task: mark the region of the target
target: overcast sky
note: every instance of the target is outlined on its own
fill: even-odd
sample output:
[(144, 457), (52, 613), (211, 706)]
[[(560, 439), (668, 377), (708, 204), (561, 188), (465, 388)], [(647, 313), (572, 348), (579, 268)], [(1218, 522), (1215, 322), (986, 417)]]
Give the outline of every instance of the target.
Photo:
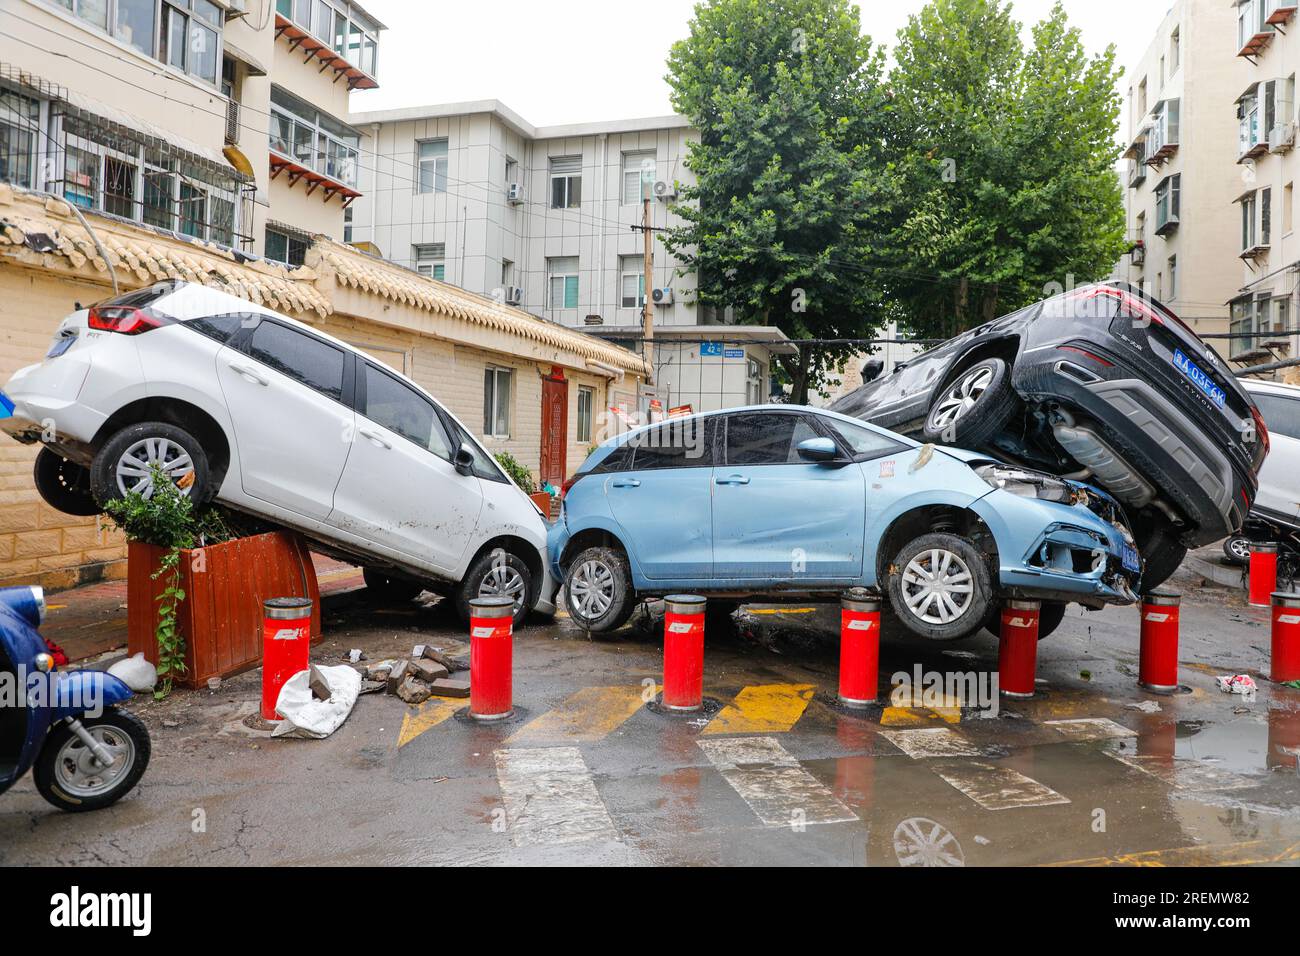
[[(656, 0), (646, 3), (599, 0), (436, 0), (363, 0), (363, 6), (389, 28), (380, 38), (378, 90), (353, 94), (352, 109), (358, 111), (492, 98), (500, 100), (535, 125), (655, 116), (672, 112), (664, 76), (666, 54), (672, 42), (685, 36), (695, 0)], [(1115, 42), (1120, 65), (1130, 66), (1141, 57), (1170, 4), (1167, 0), (1064, 0), (1071, 22), (1080, 27), (1089, 50), (1098, 51)], [(891, 48), (908, 16), (924, 7), (923, 0), (865, 0), (860, 4), (864, 33)], [(1013, 13), (1025, 27), (1049, 13), (1053, 0), (1016, 0)]]

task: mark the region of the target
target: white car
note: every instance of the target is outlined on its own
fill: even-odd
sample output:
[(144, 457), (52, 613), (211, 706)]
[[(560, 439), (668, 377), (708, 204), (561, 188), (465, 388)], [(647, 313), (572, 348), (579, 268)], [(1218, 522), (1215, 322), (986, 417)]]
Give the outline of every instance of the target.
[(1259, 410), (1270, 435), (1270, 450), (1258, 474), (1259, 488), (1251, 512), (1242, 531), (1229, 537), (1224, 544), (1224, 550), (1231, 561), (1243, 562), (1249, 559), (1249, 544), (1252, 539), (1263, 540), (1251, 519), (1259, 519), (1293, 528), (1300, 527), (1300, 387), (1277, 382), (1245, 378), (1239, 381)]
[(517, 624), (531, 609), (553, 614), (553, 585), (545, 558), (547, 528), (540, 512), (454, 415), (413, 382), (344, 342), (241, 298), (189, 282), (166, 282), (74, 312), (62, 321), (44, 362), (19, 370), (0, 393), (0, 428), (24, 443), (44, 442), (35, 470), (38, 489), (49, 505), (71, 514), (98, 514), (102, 503), (133, 490), (151, 494), (151, 464), (156, 464), (198, 503), (211, 501), (306, 535), (318, 550), (363, 565), (368, 586), (392, 599), (410, 598), (426, 587), (451, 597), (464, 617), (474, 596), (504, 594), (515, 598)]

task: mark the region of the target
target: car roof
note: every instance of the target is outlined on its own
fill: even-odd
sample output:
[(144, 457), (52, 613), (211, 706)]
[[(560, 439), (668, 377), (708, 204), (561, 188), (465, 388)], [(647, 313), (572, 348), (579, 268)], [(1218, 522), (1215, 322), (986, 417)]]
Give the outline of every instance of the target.
[(1247, 391), (1278, 394), (1300, 397), (1300, 386), (1275, 381), (1254, 379), (1237, 379), (1242, 387)]

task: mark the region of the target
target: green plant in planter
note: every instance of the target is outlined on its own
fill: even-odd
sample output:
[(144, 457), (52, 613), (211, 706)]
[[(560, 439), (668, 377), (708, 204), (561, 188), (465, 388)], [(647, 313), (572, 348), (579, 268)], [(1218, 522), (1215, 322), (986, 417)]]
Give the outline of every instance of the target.
[(511, 454), (503, 451), (496, 454), (495, 459), (503, 469), (526, 494), (533, 494), (537, 490), (530, 471)]
[(177, 609), (187, 596), (182, 587), (181, 551), (229, 540), (231, 534), (219, 511), (211, 507), (195, 510), (192, 501), (155, 465), (151, 465), (153, 494), (147, 498), (135, 490), (105, 505), (105, 513), (131, 540), (159, 547), (166, 551), (152, 579), (162, 579), (165, 586), (158, 599), (159, 607), (155, 633), (158, 649), (158, 674), (160, 682), (155, 692), (155, 699), (163, 699), (171, 693), (174, 679), (186, 673), (186, 644), (177, 624)]

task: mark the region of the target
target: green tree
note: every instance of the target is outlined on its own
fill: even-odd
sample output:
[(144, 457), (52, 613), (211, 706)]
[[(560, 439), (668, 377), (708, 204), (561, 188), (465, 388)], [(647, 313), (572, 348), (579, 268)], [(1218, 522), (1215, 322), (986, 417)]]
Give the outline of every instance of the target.
[[(884, 161), (892, 112), (884, 95), (884, 56), (861, 31), (857, 9), (845, 0), (712, 0), (697, 5), (687, 38), (673, 45), (667, 66), (674, 107), (698, 128), (701, 140), (691, 146), (687, 162), (699, 184), (685, 187), (677, 210), (685, 223), (666, 234), (664, 242), (697, 277), (699, 304), (719, 309), (731, 307), (740, 322), (776, 326), (793, 339), (869, 337), (882, 321), (885, 288), (864, 264), (883, 257), (875, 243), (889, 232), (891, 171)], [(798, 356), (780, 359), (799, 403), (848, 349), (807, 345)]]
[(898, 318), (919, 337), (946, 337), (1037, 300), (1053, 288), (1104, 277), (1125, 247), (1121, 187), (1116, 171), (1119, 100), (1113, 47), (1090, 58), (1060, 4), (1032, 30), (1032, 46), (1026, 51), (1009, 5), (995, 0), (933, 0), (900, 31), (890, 85), (904, 134), (896, 158), (901, 181), (896, 231), (882, 249), (894, 257), (886, 266)]

